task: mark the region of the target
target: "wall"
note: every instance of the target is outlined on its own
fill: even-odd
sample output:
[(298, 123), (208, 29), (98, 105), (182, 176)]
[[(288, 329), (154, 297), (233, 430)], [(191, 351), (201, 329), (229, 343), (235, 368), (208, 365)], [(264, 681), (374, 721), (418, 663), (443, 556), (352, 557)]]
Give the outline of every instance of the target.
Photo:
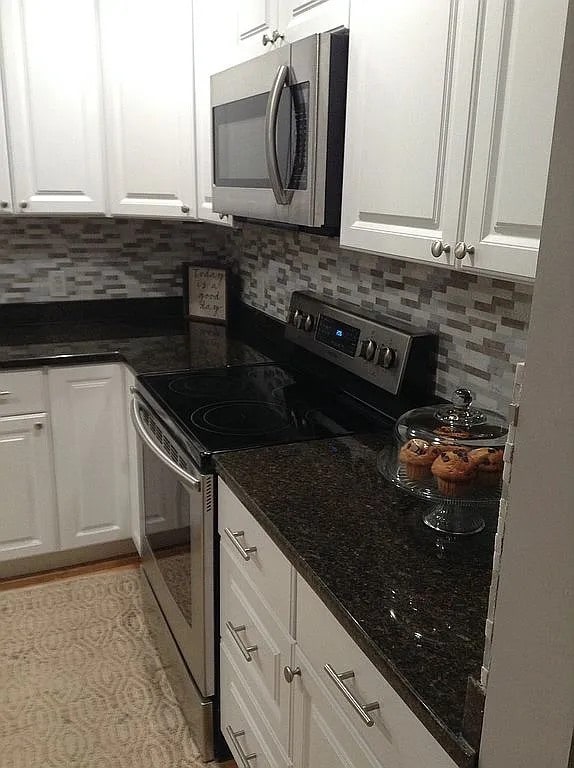
[(290, 293), (296, 289), (310, 290), (346, 300), (363, 307), (377, 310), (404, 321), (429, 328), (439, 333), (439, 352), (437, 392), (448, 398), (455, 387), (463, 385), (474, 391), (482, 405), (506, 411), (512, 395), (515, 364), (525, 359), (532, 286), (362, 253), (340, 249), (337, 238), (329, 238), (243, 223), (241, 229), (232, 233), (232, 251), (242, 278), (244, 301), (282, 320), (286, 319)]
[(337, 238), (328, 238), (246, 223), (232, 231), (218, 226), (188, 222), (94, 218), (0, 217), (0, 303), (50, 301), (48, 278), (50, 270), (65, 270), (67, 299), (95, 299), (150, 296), (171, 296), (181, 294), (181, 263), (201, 258), (229, 260), (241, 274), (243, 299), (247, 303), (285, 321), (291, 291), (305, 289), (340, 298), (434, 330), (440, 335), (437, 392), (447, 398), (455, 387), (465, 385), (475, 391), (482, 405), (505, 410), (511, 396), (515, 363), (524, 360), (532, 290), (530, 286), (340, 249)]
[(98, 218), (48, 218), (19, 216), (0, 218), (0, 303), (15, 302), (41, 302), (51, 300), (48, 281), (49, 271), (65, 270), (67, 295), (56, 300), (67, 300), (171, 296), (181, 294), (181, 263), (203, 257), (216, 258), (225, 246), (229, 236), (218, 227), (188, 222)]

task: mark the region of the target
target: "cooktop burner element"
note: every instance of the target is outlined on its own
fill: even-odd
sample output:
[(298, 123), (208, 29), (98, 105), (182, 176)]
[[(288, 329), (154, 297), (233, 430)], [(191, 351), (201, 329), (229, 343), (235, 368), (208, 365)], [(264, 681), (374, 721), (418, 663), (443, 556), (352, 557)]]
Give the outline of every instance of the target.
[(191, 414), (191, 421), (194, 426), (220, 435), (241, 435), (245, 436), (277, 433), (288, 429), (290, 425), (285, 412), (272, 404), (253, 401), (233, 401), (200, 407)]

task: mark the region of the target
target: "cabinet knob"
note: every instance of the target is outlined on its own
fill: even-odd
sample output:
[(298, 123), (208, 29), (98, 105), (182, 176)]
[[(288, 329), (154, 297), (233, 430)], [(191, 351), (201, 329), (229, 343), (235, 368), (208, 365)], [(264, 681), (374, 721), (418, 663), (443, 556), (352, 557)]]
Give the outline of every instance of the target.
[(189, 206), (185, 205), (182, 205), (181, 208), (182, 213), (186, 214), (190, 212), (190, 210)]
[(28, 202), (24, 200), (20, 202), (19, 207), (22, 209), (26, 209), (28, 206)]
[(457, 260), (462, 260), (468, 255), (473, 255), (475, 252), (475, 247), (471, 245), (467, 245), (464, 241), (459, 241), (455, 246), (454, 255)]
[(301, 676), (301, 670), (299, 666), (294, 669), (289, 666), (285, 666), (283, 672), (284, 677), (287, 683), (291, 683), (296, 676)]
[(40, 431), (42, 430), (44, 426), (43, 423), (39, 422), (38, 422), (34, 424), (34, 429), (38, 431)]
[(435, 240), (431, 245), (431, 253), (434, 258), (439, 258), (444, 253), (449, 253), (451, 249), (450, 245), (444, 243), (440, 240)]
[(1, 201), (0, 202), (0, 208), (4, 209), (8, 208), (8, 202), (3, 200)]
[(266, 47), (269, 43), (274, 44), (279, 40), (284, 40), (285, 36), (279, 33), (280, 32), (276, 29), (272, 31), (271, 37), (266, 34), (266, 32), (263, 36), (262, 43)]

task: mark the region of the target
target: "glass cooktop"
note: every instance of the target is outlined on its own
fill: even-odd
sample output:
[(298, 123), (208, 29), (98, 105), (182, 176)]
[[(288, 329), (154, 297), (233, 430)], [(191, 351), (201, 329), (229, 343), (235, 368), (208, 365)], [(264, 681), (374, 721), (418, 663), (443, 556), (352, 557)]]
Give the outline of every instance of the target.
[(184, 432), (208, 453), (351, 434), (389, 428), (389, 420), (374, 410), (362, 405), (341, 391), (331, 390), (323, 383), (285, 367), (272, 364), (259, 364), (201, 371), (143, 375), (139, 377), (139, 382)]

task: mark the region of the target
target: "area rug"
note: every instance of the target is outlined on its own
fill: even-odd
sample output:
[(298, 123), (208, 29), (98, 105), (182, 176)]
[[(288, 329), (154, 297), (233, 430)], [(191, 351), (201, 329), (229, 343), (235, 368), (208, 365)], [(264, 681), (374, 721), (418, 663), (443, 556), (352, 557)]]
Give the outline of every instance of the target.
[(118, 569), (0, 593), (0, 768), (195, 768), (203, 766), (143, 618), (139, 571), (135, 569)]

